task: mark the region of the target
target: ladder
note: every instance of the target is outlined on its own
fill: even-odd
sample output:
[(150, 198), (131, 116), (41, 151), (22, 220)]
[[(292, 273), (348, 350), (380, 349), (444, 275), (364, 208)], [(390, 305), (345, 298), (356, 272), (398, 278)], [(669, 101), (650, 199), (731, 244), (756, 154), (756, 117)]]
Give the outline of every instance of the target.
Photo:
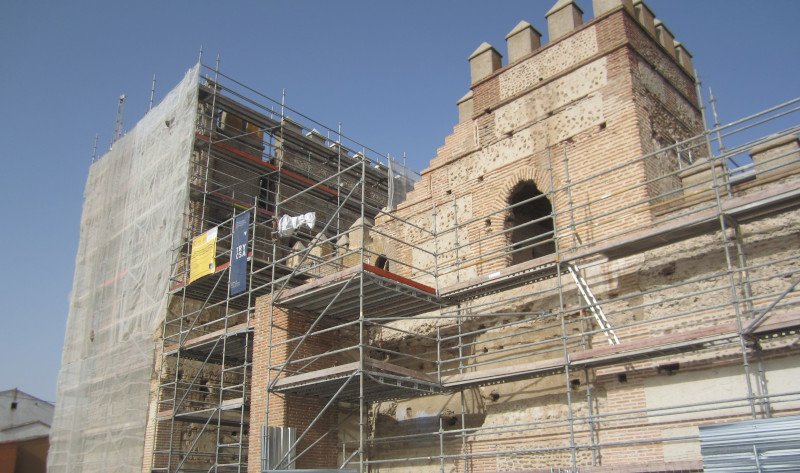
[(615, 345), (620, 343), (620, 342), (609, 322), (599, 303), (593, 294), (589, 286), (578, 268), (574, 264), (564, 263), (576, 284), (580, 293), (598, 324), (608, 340), (610, 345)]

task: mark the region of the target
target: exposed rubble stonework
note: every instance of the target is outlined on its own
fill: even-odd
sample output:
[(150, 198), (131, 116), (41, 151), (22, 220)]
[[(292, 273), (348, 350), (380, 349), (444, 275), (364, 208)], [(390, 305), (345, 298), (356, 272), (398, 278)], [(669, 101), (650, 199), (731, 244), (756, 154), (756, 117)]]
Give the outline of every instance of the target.
[[(507, 222), (510, 191), (522, 181), (529, 181), (552, 202), (557, 228), (576, 230), (558, 241), (560, 253), (625, 233), (713, 199), (713, 193), (684, 189), (676, 150), (648, 156), (632, 166), (631, 161), (702, 133), (703, 128), (689, 55), (680, 44), (678, 54), (663, 23), (652, 33), (635, 13), (647, 8), (642, 2), (593, 2), (610, 5), (602, 15), (559, 34), (557, 39), (524, 54), (509, 51), (514, 60), (504, 67), (496, 66), (498, 51), (485, 44), (472, 55), (472, 90), (459, 103), (459, 121), (405, 203), (391, 216), (379, 217), (376, 228), (385, 233), (404, 232), (393, 253), (412, 262), (406, 275), (435, 283), (425, 272), (438, 264), (438, 288), (443, 292), (509, 266), (514, 258), (490, 256), (512, 250)], [(382, 402), (371, 407), (373, 437), (408, 436), (403, 455), (411, 459), (447, 455), (447, 460), (415, 463), (423, 471), (538, 471), (578, 465), (581, 471), (604, 471), (602, 465), (619, 465), (622, 471), (662, 471), (670, 467), (702, 471), (698, 424), (750, 418), (747, 405), (708, 411), (660, 415), (679, 405), (749, 397), (740, 347), (734, 346), (663, 357), (657, 351), (644, 360), (594, 370), (574, 369), (565, 383), (564, 374), (468, 388), (458, 394)], [(724, 244), (719, 231), (647, 251), (631, 250), (629, 255), (585, 269), (586, 279), (614, 325), (625, 326), (615, 332), (626, 343), (736, 322), (726, 265)], [(797, 264), (792, 255), (798, 247), (798, 214), (790, 213), (742, 225), (736, 234), (751, 270), (750, 296), (767, 298), (784, 290)], [(498, 353), (493, 367), (516, 367), (522, 360), (547, 360), (562, 348), (562, 329), (556, 318), (496, 329), (470, 338), (468, 353)], [(551, 280), (485, 297), (463, 306), (496, 302), (488, 312), (508, 313), (507, 317), (463, 318), (459, 329), (467, 333), (491, 325), (500, 326), (528, 312), (558, 312), (560, 305), (579, 307), (583, 304), (574, 286), (558, 294), (558, 282)], [(791, 341), (762, 345), (763, 382), (783, 392), (796, 392), (797, 363)], [(755, 161), (772, 151), (772, 164), (786, 178), (797, 161), (795, 134), (752, 149)], [(436, 350), (430, 339), (383, 330), (383, 342), (396, 350), (414, 353)], [(434, 320), (397, 322), (398, 328), (434, 338), (438, 330), (453, 332), (453, 317)], [(453, 436), (443, 444), (420, 440), (419, 432), (465, 428), (465, 437)], [(585, 347), (602, 347), (606, 341), (603, 332), (584, 335)], [(397, 458), (389, 443), (383, 452), (377, 442), (371, 451), (378, 459)], [(569, 450), (570, 435), (601, 447)], [(537, 344), (526, 356), (506, 356), (510, 347)], [(587, 418), (594, 413), (608, 416), (602, 420), (574, 425), (570, 419)], [(438, 232), (437, 238), (400, 223), (401, 219)], [(388, 463), (372, 467), (377, 471), (404, 471), (405, 466)], [(606, 218), (633, 204), (626, 219)], [(797, 402), (782, 405), (782, 416), (796, 412)], [(764, 184), (777, 181), (766, 169), (758, 176)], [(574, 335), (592, 326), (566, 323)], [(739, 191), (744, 194), (763, 187), (746, 183)], [(575, 8), (574, 2), (560, 2), (553, 8)], [(760, 382), (752, 369), (751, 389)], [(580, 318), (585, 308), (563, 318)], [(440, 257), (429, 256), (435, 244)], [(706, 165), (705, 183), (713, 176)], [(490, 354), (473, 362), (488, 363)], [(605, 177), (592, 178), (614, 167)], [(526, 27), (521, 23), (509, 37)]]
[[(641, 0), (592, 0), (592, 6), (559, 0), (545, 13), (548, 40), (524, 19), (508, 32), (506, 49), (482, 43), (468, 57), (470, 87), (457, 102), (458, 122), (421, 175), (338, 133), (202, 64), (91, 168), (50, 453), (50, 470), (77, 472), (116, 470), (153, 473), (341, 469), (360, 472), (701, 472), (714, 462), (705, 431), (717, 426), (793, 420), (800, 412), (800, 298), (800, 147), (796, 100), (720, 129), (707, 130), (689, 51)], [(748, 443), (738, 460), (746, 463), (757, 446)], [(791, 453), (769, 450), (762, 462)]]

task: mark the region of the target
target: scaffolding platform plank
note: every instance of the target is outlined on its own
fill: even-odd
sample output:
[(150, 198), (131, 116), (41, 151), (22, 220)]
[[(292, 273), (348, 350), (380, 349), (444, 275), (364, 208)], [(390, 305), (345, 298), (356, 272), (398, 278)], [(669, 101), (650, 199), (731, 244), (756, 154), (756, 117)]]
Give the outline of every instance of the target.
[(769, 188), (746, 195), (725, 200), (722, 202), (723, 212), (741, 221), (747, 221), (800, 207), (800, 181), (792, 181), (772, 186)]
[[(738, 341), (739, 334), (736, 322), (729, 323), (651, 338), (569, 353), (569, 362), (571, 366), (580, 367), (597, 368), (662, 356), (698, 351), (722, 343)], [(444, 393), (472, 387), (497, 384), (550, 375), (565, 373), (564, 357), (556, 357), (538, 361), (447, 376), (442, 377), (442, 388)], [(771, 316), (752, 332), (752, 337), (761, 338), (800, 333), (800, 310)]]
[[(230, 263), (226, 262), (216, 266), (213, 273), (201, 277), (188, 283), (184, 282), (178, 282), (169, 289), (170, 294), (175, 295), (184, 290), (186, 297), (200, 301), (206, 301), (207, 307), (226, 302), (230, 307), (241, 310), (246, 308), (254, 301), (248, 301), (248, 295), (247, 291), (229, 298), (228, 287), (228, 270)], [(269, 280), (266, 269), (266, 264), (257, 264), (256, 276), (253, 282), (256, 289), (250, 293), (256, 298), (269, 292)], [(248, 278), (252, 275), (248, 264)]]
[[(792, 335), (797, 335), (800, 331), (800, 311), (789, 311), (784, 313), (774, 314), (762, 320), (748, 335), (749, 337), (762, 340)], [(743, 324), (746, 331), (751, 322), (748, 321)]]
[[(718, 208), (714, 207), (705, 209), (657, 223), (651, 227), (607, 240), (603, 242), (573, 251), (562, 252), (560, 261), (566, 263), (578, 261), (593, 257), (599, 254), (609, 259), (615, 259), (680, 241), (720, 228)], [(452, 302), (460, 302), (485, 296), (557, 276), (555, 253), (505, 268), (490, 274), (476, 277), (464, 282), (441, 288), (440, 292), (443, 297)], [(726, 199), (721, 202), (722, 214), (743, 221), (761, 217), (800, 206), (800, 181), (794, 181), (743, 196)]]
[[(433, 376), (371, 359), (365, 360), (365, 398), (371, 402), (433, 394), (451, 393), (468, 388), (498, 384), (564, 373), (566, 364), (563, 356), (543, 360), (475, 371), (442, 377), (441, 384)], [(723, 343), (737, 342), (739, 336), (738, 325), (734, 322), (724, 324), (701, 328), (664, 336), (569, 353), (569, 365), (577, 367), (597, 368), (662, 356), (698, 351)], [(309, 397), (331, 398), (343, 383), (359, 371), (359, 362), (282, 378), (275, 385), (272, 391)], [(752, 337), (762, 337), (800, 333), (800, 310), (771, 316), (753, 332)], [(340, 400), (352, 400), (358, 398), (359, 387), (357, 382), (352, 382), (341, 391)]]
[[(364, 358), (364, 399), (369, 402), (373, 402), (443, 393), (441, 385), (433, 376), (369, 358)], [(344, 365), (281, 378), (273, 386), (272, 391), (280, 393), (319, 398), (331, 398), (341, 389), (337, 398), (342, 401), (353, 401), (358, 399), (360, 388), (357, 378), (360, 367), (360, 362), (353, 362)]]
[[(738, 340), (739, 334), (738, 324), (733, 322), (666, 335), (655, 338), (622, 343), (618, 345), (595, 348), (570, 354), (570, 364), (591, 367), (601, 367), (621, 362), (636, 361), (641, 359), (650, 358), (654, 355), (665, 355), (682, 353), (701, 350), (722, 342)], [(752, 332), (752, 336), (756, 338), (776, 333), (789, 333), (800, 328), (800, 312), (794, 311), (771, 316)]]
[(623, 362), (631, 362), (651, 358), (655, 356), (663, 356), (701, 350), (722, 342), (730, 340), (738, 336), (735, 323), (727, 323), (725, 324), (708, 327), (651, 338), (629, 342), (624, 342), (618, 345), (595, 348), (569, 354), (571, 364), (573, 365), (597, 368)]
[(573, 254), (568, 253), (562, 258), (566, 262), (574, 261), (600, 254), (611, 260), (616, 259), (687, 239), (720, 228), (717, 208), (713, 208), (696, 212), (686, 216), (669, 219), (665, 222), (657, 224), (651, 228), (631, 233), (578, 251)]
[[(682, 216), (676, 216), (656, 224), (650, 228), (634, 232), (573, 252), (565, 252), (562, 256), (562, 261), (569, 262), (600, 254), (610, 259), (615, 259), (680, 241), (720, 228), (718, 208), (713, 207)], [(721, 211), (723, 216), (728, 216), (740, 221), (746, 221), (762, 217), (793, 208), (800, 207), (800, 181), (792, 181), (749, 194), (725, 199), (721, 201)]]
[[(243, 414), (232, 411), (227, 411), (216, 408), (208, 408), (194, 411), (184, 412), (177, 412), (173, 414), (172, 410), (166, 410), (158, 412), (156, 417), (157, 421), (169, 421), (173, 419), (177, 421), (194, 424), (199, 424), (212, 423), (216, 426), (216, 419), (212, 418), (219, 412), (219, 423), (224, 426), (231, 427), (238, 427), (241, 425), (248, 425), (249, 411)], [(211, 421), (208, 417), (212, 417)]]
[(464, 301), (516, 288), (531, 283), (552, 278), (557, 276), (557, 266), (555, 254), (549, 254), (532, 260), (507, 267), (490, 274), (476, 277), (462, 283), (458, 283), (441, 289), (442, 296), (452, 303)]
[(442, 377), (443, 388), (448, 391), (452, 391), (471, 387), (497, 384), (563, 373), (565, 369), (564, 358), (560, 357), (502, 367), (486, 369)]
[(354, 320), (358, 318), (361, 308), (361, 286), (363, 282), (363, 308), (366, 319), (371, 316), (408, 317), (439, 309), (445, 303), (433, 288), (368, 264), (363, 264), (343, 270), (291, 289), (284, 290), (273, 302), (278, 306), (300, 310), (312, 314), (321, 314), (324, 310), (326, 315), (344, 320)]
[(207, 103), (211, 101), (219, 108), (233, 113), (253, 124), (265, 129), (280, 126), (279, 122), (252, 108), (242, 104), (235, 99), (223, 94), (221, 89), (213, 84), (201, 84), (198, 86), (199, 92), (199, 101)]
[(226, 329), (222, 329), (185, 340), (180, 345), (176, 343), (164, 347), (164, 356), (177, 355), (180, 350), (181, 356), (193, 359), (221, 362), (224, 356), (228, 363), (236, 361), (241, 362), (247, 359), (246, 350), (252, 347), (252, 339), (253, 329), (247, 322)]
[[(248, 256), (247, 277), (253, 289), (249, 293), (251, 297), (248, 297), (248, 290), (233, 296), (229, 296), (228, 289), (228, 274), (229, 262), (217, 265), (214, 272), (189, 283), (179, 282), (173, 285), (169, 290), (169, 294), (176, 295), (185, 290), (186, 297), (200, 301), (207, 301), (207, 306), (224, 303), (235, 309), (242, 310), (255, 306), (255, 298), (271, 293), (272, 269), (269, 264), (258, 259), (251, 263), (252, 256)], [(292, 268), (285, 265), (274, 265), (276, 276), (283, 277), (291, 274)], [(306, 280), (295, 277), (289, 282), (288, 287), (294, 287)]]

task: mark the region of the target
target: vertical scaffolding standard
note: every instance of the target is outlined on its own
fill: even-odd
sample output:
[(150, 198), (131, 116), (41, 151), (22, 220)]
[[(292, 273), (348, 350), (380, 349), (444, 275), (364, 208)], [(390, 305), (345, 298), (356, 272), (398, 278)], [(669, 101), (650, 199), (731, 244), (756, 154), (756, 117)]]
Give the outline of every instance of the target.
[[(151, 471), (243, 471), (259, 463), (263, 471), (302, 469), (473, 471), (510, 469), (515, 463), (578, 470), (599, 465), (621, 449), (654, 448), (698, 439), (697, 435), (661, 434), (658, 430), (670, 422), (708, 422), (791, 414), (800, 406), (800, 388), (768, 392), (763, 357), (791, 351), (800, 323), (792, 282), (800, 270), (797, 254), (748, 255), (759, 243), (747, 240), (758, 224), (793, 213), (800, 204), (800, 185), (793, 162), (782, 156), (731, 170), (727, 163), (775, 137), (800, 133), (797, 124), (782, 125), (797, 112), (799, 99), (593, 175), (569, 179), (569, 150), (563, 149), (564, 182), (486, 215), (461, 215), (458, 190), (439, 201), (416, 202), (418, 214), (403, 214), (389, 182), (413, 186), (413, 172), (317, 123), (214, 70), (200, 83), (183, 243), (176, 249), (169, 309), (163, 327), (158, 409)], [(612, 406), (600, 384), (636, 382), (638, 364), (648, 363), (666, 375), (678, 373), (693, 355), (739, 363), (742, 393), (689, 403), (679, 399), (657, 406)], [(638, 254), (669, 263), (671, 247), (712, 254), (707, 269), (691, 276), (669, 278), (674, 267), (639, 269), (658, 275), (650, 285), (618, 293), (597, 287), (609, 277), (610, 266)], [(636, 185), (647, 197), (601, 212), (591, 212), (605, 196), (582, 201), (585, 190), (625, 169), (665, 155), (677, 155), (673, 168)], [(564, 406), (559, 416), (525, 415), (501, 425), (487, 422), (488, 412), (504, 402), (502, 388), (525, 382), (547, 393), (549, 403)], [(246, 291), (230, 292), (234, 220), (249, 213)], [(192, 239), (213, 229), (217, 233), (213, 271), (200, 278), (191, 277)], [(479, 230), (490, 219), (503, 219), (536, 202), (547, 202), (551, 213), (489, 233)], [(441, 409), (418, 416), (396, 410), (423, 397)], [(268, 381), (254, 391), (254, 367), (260, 363)], [(708, 178), (696, 182), (683, 178), (688, 170), (707, 170)], [(257, 434), (262, 454), (258, 459), (248, 450)], [(753, 140), (752, 128), (778, 125)], [(256, 340), (265, 340), (263, 355), (254, 355)], [(532, 232), (551, 221), (553, 230)], [(760, 176), (742, 181), (743, 171)]]
[[(548, 458), (549, 466), (574, 470), (599, 465), (605, 452), (698, 440), (697, 436), (657, 434), (662, 417), (693, 415), (723, 420), (714, 413), (744, 409), (752, 419), (768, 414), (760, 405), (781, 402), (784, 415), (794, 412), (800, 395), (797, 389), (776, 393), (754, 392), (750, 380), (756, 374), (764, 385), (764, 371), (752, 372), (748, 358), (758, 355), (759, 340), (771, 340), (773, 350), (787, 350), (800, 327), (795, 300), (760, 287), (754, 274), (777, 264), (785, 267), (782, 276), (796, 274), (798, 261), (795, 254), (778, 254), (749, 266), (745, 254), (748, 244), (738, 228), (741, 224), (755, 225), (799, 206), (800, 186), (788, 169), (782, 181), (769, 178), (731, 190), (731, 177), (742, 170), (726, 167), (732, 155), (747, 153), (771, 138), (748, 139), (721, 154), (711, 152), (712, 135), (737, 136), (753, 123), (763, 124), (796, 111), (797, 100), (771, 110), (634, 160), (624, 166), (633, 166), (660, 154), (708, 156), (692, 165), (707, 167), (709, 180), (667, 190), (586, 221), (574, 218), (593, 202), (573, 203), (569, 186), (605, 179), (610, 170), (499, 210), (498, 215), (537, 199), (557, 200), (554, 195), (567, 194), (567, 208), (554, 207), (551, 218), (558, 223), (551, 233), (501, 245), (491, 253), (474, 251), (491, 237), (506, 240), (515, 228), (462, 245), (457, 235), (493, 216), (482, 215), (461, 221), (456, 204), (451, 226), (440, 229), (434, 203), (430, 204), (429, 243), (415, 246), (409, 238), (398, 244), (416, 252), (434, 247), (434, 260), (424, 264), (419, 252), (413, 260), (392, 261), (389, 274), (376, 273), (369, 263), (364, 235), (405, 236), (420, 220), (404, 220), (395, 213), (373, 228), (362, 227), (359, 259), (318, 282), (307, 282), (272, 296), (273, 303), (282, 308), (356, 326), (359, 332), (350, 348), (337, 348), (270, 367), (276, 374), (268, 395), (326, 400), (325, 409), (335, 402), (358, 410), (357, 438), (343, 436), (338, 467), (402, 469), (413, 466), (434, 471), (489, 471), (504, 459)], [(663, 407), (611, 409), (597, 406), (593, 384), (599, 376), (617, 372), (620, 384), (626, 382), (625, 366), (646, 361), (667, 374), (677, 372), (686, 356), (714, 357), (713, 353), (739, 357), (744, 396), (720, 396), (715, 401), (675, 402)], [(603, 278), (602, 266), (637, 253), (655, 255), (674, 244), (708, 240), (722, 255), (722, 264), (690, 278), (623, 295), (598, 297), (590, 285)], [(567, 405), (566, 416), (494, 426), (475, 426), (464, 398), (471, 390), (535, 379), (550, 379), (558, 373), (566, 380), (560, 392)], [(430, 403), (448, 406), (444, 398), (457, 393), (461, 412), (433, 417), (426, 432), (391, 434), (393, 427), (380, 426), (382, 402), (397, 406), (422, 394), (438, 397)], [(551, 244), (555, 251), (478, 277), (464, 278), (465, 269)], [(744, 330), (743, 321), (751, 321), (768, 300), (775, 302), (771, 325), (757, 334)], [(420, 281), (430, 284), (430, 305), (399, 304)], [(654, 216), (637, 227), (614, 230), (616, 221), (644, 212)], [(674, 170), (639, 185), (652, 187), (653, 180), (673, 180), (687, 169), (676, 161)], [(293, 340), (301, 344), (325, 332), (314, 325)], [(596, 225), (608, 230), (599, 237), (581, 236)], [(321, 368), (309, 367), (310, 360), (337, 359)], [(797, 134), (797, 125), (779, 130), (776, 135)], [(412, 352), (396, 348), (398, 341), (417, 346)], [(346, 352), (355, 354), (354, 363), (342, 364)], [(631, 313), (644, 311), (654, 314), (642, 320)], [(775, 170), (775, 164), (761, 162), (762, 170)], [(436, 326), (435, 335), (424, 332), (426, 326)], [(365, 416), (374, 419), (365, 431)], [(335, 431), (345, 427), (324, 424)], [(392, 376), (403, 372), (404, 381)]]
[[(328, 248), (317, 254), (314, 249), (331, 247), (357, 221), (371, 220), (390, 203), (388, 161), (364, 146), (324, 128), (318, 124), (222, 74), (215, 68), (204, 67), (198, 88), (198, 113), (195, 122), (182, 245), (175, 249), (170, 290), (171, 297), (163, 327), (151, 471), (245, 471), (249, 458), (254, 329), (258, 298), (292, 288), (301, 282), (318, 279), (343, 266), (346, 259), (364, 257), (357, 244), (337, 260), (323, 261), (332, 254)], [(234, 232), (236, 219), (247, 219), (247, 262), (245, 291), (233, 292), (234, 252)], [(205, 263), (194, 259), (193, 241), (199, 236), (215, 242), (207, 274), (196, 274)], [(414, 174), (399, 170), (395, 193), (401, 198), (413, 182)], [(296, 225), (298, 218), (313, 214), (304, 224)], [(303, 126), (285, 113), (294, 113)], [(275, 105), (281, 105), (281, 113), (274, 112)], [(377, 254), (366, 257), (374, 262)]]

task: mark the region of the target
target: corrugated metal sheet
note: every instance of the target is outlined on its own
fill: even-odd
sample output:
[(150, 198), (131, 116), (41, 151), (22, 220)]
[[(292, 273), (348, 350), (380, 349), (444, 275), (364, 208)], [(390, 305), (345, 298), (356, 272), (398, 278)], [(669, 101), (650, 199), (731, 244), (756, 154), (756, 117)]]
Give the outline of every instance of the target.
[(704, 472), (749, 473), (800, 472), (800, 416), (785, 417), (705, 426), (700, 426), (700, 438)]
[(301, 469), (297, 470), (263, 470), (262, 473), (357, 473), (357, 469)]
[[(262, 471), (281, 469), (282, 470), (294, 469), (294, 465), (295, 449), (291, 446), (296, 442), (297, 432), (297, 428), (283, 427), (262, 426)], [(280, 462), (289, 451), (290, 453), (287, 458), (288, 462), (286, 460)]]

